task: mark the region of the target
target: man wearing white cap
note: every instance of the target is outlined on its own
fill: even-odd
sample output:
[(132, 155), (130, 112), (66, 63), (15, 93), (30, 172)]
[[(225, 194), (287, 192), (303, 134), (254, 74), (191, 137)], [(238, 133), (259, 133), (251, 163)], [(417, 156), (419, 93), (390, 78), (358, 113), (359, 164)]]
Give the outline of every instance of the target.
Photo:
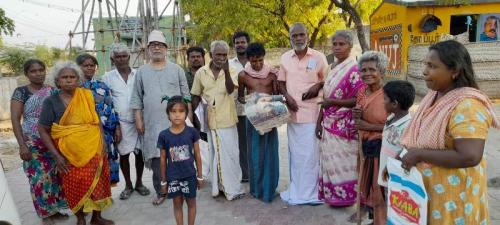
[[(159, 205), (165, 200), (166, 196), (161, 193), (160, 158), (160, 151), (157, 147), (158, 136), (161, 131), (168, 128), (171, 124), (166, 115), (166, 110), (167, 102), (162, 102), (162, 97), (179, 95), (185, 97), (190, 98), (188, 84), (183, 69), (178, 65), (167, 60), (167, 42), (162, 32), (158, 30), (153, 30), (149, 35), (147, 52), (150, 58), (150, 62), (140, 67), (135, 76), (135, 82), (130, 102), (131, 108), (134, 109), (136, 129), (140, 135), (143, 135), (143, 141), (142, 152), (146, 163), (146, 167), (153, 170), (153, 184), (157, 197), (153, 202), (154, 205)], [(189, 109), (188, 118), (192, 120), (191, 104), (188, 104)]]

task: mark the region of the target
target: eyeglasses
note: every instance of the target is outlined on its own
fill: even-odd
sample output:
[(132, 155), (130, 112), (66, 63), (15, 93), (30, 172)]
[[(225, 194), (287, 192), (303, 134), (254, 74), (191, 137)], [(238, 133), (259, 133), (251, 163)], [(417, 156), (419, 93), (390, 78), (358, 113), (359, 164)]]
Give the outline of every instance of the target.
[(151, 43), (150, 43), (148, 47), (151, 48), (158, 48), (156, 47), (161, 48), (166, 48), (166, 45), (162, 43), (158, 42), (153, 42)]

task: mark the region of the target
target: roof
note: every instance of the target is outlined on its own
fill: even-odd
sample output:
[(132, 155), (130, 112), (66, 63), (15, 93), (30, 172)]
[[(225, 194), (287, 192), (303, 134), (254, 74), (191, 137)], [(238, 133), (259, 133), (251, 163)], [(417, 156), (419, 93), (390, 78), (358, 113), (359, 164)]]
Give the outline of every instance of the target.
[[(440, 0), (441, 2), (434, 0), (385, 0), (382, 2), (386, 3), (390, 3), (409, 7), (428, 6), (435, 6), (456, 5), (461, 5), (463, 4), (457, 3), (447, 3), (451, 1), (444, 0)], [(500, 3), (500, 0), (457, 0), (457, 2), (467, 2), (464, 4), (476, 4), (495, 3)]]

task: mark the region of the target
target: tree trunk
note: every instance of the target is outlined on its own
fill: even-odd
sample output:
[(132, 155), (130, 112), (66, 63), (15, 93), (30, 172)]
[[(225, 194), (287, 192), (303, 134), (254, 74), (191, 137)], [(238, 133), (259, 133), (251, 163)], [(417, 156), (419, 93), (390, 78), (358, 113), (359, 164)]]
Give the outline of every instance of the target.
[(363, 27), (362, 21), (360, 16), (353, 6), (350, 4), (349, 0), (341, 0), (343, 1), (337, 0), (331, 0), (335, 5), (336, 6), (347, 12), (350, 16), (355, 25), (359, 43), (363, 52), (369, 50), (369, 46), (366, 40), (366, 37), (364, 32)]
[(334, 2), (330, 2), (330, 3), (327, 9), (328, 10), (326, 14), (320, 19), (317, 26), (315, 27), (314, 28), (313, 32), (309, 41), (309, 47), (314, 48), (318, 35), (320, 31), (321, 26), (326, 22), (328, 18), (328, 14), (331, 13), (332, 10), (334, 5)]

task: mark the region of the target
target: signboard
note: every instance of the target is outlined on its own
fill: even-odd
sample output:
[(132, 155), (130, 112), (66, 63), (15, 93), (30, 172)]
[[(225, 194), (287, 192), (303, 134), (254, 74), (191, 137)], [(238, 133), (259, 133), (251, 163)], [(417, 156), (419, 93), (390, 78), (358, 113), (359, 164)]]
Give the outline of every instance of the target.
[(386, 71), (386, 76), (394, 78), (402, 78), (402, 45), (401, 41), (402, 33), (402, 24), (398, 24), (396, 25), (390, 26), (371, 31), (370, 36), (370, 45), (374, 51), (379, 51), (384, 52), (389, 59), (389, 65)]

